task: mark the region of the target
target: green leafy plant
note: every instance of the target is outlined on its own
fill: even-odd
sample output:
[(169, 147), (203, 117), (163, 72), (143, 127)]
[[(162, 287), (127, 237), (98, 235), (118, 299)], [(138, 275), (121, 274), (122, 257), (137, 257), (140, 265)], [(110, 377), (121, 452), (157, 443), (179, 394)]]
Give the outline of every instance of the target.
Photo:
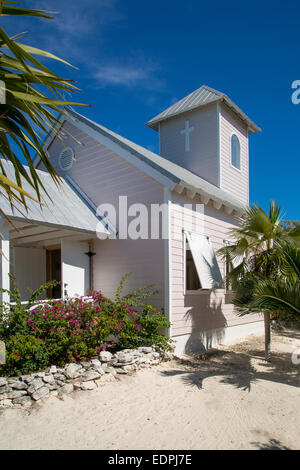
[(29, 334), (21, 334), (14, 337), (10, 337), (5, 343), (6, 347), (6, 365), (0, 365), (0, 374), (2, 373), (14, 375), (20, 375), (44, 369), (46, 367), (49, 358), (47, 349), (45, 344), (41, 339)]
[[(58, 114), (66, 113), (64, 106), (71, 105), (84, 105), (70, 101), (66, 101), (63, 96), (64, 93), (72, 94), (79, 89), (67, 78), (62, 78), (41, 63), (36, 57), (40, 57), (59, 61), (69, 66), (68, 62), (50, 53), (35, 47), (29, 46), (21, 42), (23, 33), (10, 38), (0, 26), (0, 79), (5, 86), (6, 102), (0, 105), (0, 134), (1, 156), (11, 162), (14, 168), (16, 181), (9, 180), (4, 167), (0, 160), (0, 186), (3, 196), (9, 199), (10, 203), (18, 209), (19, 205), (15, 203), (21, 203), (27, 208), (26, 197), (36, 199), (23, 189), (22, 179), (30, 184), (34, 190), (38, 201), (46, 200), (41, 195), (41, 188), (47, 194), (44, 186), (32, 162), (30, 151), (37, 153), (45, 167), (55, 182), (59, 185), (60, 179), (51, 163), (42, 145), (43, 136), (59, 125)], [(7, 15), (19, 17), (26, 16), (49, 19), (53, 17), (51, 12), (22, 8), (11, 4), (12, 2), (0, 0), (0, 15), (3, 21)], [(28, 164), (29, 172), (22, 165), (22, 157)], [(0, 213), (6, 217), (6, 215), (0, 207)]]
[[(223, 258), (224, 262), (231, 262), (235, 267), (226, 277), (226, 284), (231, 286), (235, 292), (234, 303), (241, 315), (260, 312), (264, 314), (265, 330), (265, 354), (266, 360), (270, 361), (271, 330), (270, 326), (273, 313), (269, 308), (265, 308), (267, 299), (258, 306), (258, 300), (254, 301), (260, 289), (260, 293), (267, 289), (274, 289), (275, 285), (279, 286), (281, 281), (286, 282), (284, 278), (284, 271), (286, 267), (286, 261), (283, 255), (283, 244), (294, 246), (300, 240), (300, 227), (287, 227), (283, 222), (282, 212), (278, 204), (271, 202), (268, 214), (258, 205), (253, 204), (245, 210), (238, 220), (240, 227), (232, 229), (229, 233), (232, 243), (217, 251)], [(269, 299), (269, 306), (272, 304)]]
[[(38, 297), (50, 284), (42, 286), (31, 294), (29, 301), (24, 306), (20, 301), (20, 293), (15, 282), (11, 293), (17, 301), (8, 313), (7, 305), (3, 305), (0, 314), (0, 339), (4, 340), (7, 345), (9, 360), (6, 366), (2, 366), (1, 373), (27, 373), (31, 366), (31, 371), (38, 370), (48, 364), (64, 365), (65, 363), (94, 357), (102, 350), (108, 349), (113, 351), (122, 348), (134, 348), (140, 346), (154, 345), (158, 348), (164, 350), (170, 349), (167, 337), (163, 333), (170, 325), (164, 314), (148, 304), (141, 302), (148, 297), (156, 292), (149, 287), (138, 289), (122, 297), (124, 285), (128, 275), (124, 275), (119, 285), (114, 300), (104, 296), (100, 291), (92, 292), (88, 302), (81, 299), (52, 300), (45, 302), (37, 302)], [(30, 361), (30, 351), (32, 351), (32, 356)]]
[(256, 276), (251, 279), (251, 285), (246, 285), (238, 292), (235, 303), (243, 315), (252, 312), (269, 312), (273, 319), (278, 319), (294, 323), (300, 323), (300, 248), (287, 243), (276, 243), (277, 252), (280, 253), (280, 275), (273, 279), (268, 279), (262, 276)]

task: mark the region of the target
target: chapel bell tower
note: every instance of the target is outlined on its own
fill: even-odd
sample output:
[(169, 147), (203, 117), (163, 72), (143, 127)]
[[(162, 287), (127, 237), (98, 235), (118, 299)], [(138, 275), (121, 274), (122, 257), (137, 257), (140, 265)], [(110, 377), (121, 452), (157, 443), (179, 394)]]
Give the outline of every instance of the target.
[(197, 90), (173, 105), (148, 122), (148, 126), (159, 132), (159, 152), (161, 156), (192, 172), (212, 184), (230, 193), (236, 199), (246, 205), (249, 203), (249, 159), (248, 136), (260, 130), (227, 96), (204, 85)]

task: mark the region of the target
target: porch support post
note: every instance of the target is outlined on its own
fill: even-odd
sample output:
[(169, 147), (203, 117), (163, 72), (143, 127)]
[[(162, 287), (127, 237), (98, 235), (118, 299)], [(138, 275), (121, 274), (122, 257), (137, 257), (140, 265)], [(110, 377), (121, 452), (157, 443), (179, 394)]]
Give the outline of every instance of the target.
[[(10, 288), (10, 280), (9, 276), (10, 268), (10, 252), (9, 229), (9, 223), (5, 219), (1, 218), (0, 221), (0, 247), (2, 252), (0, 255), (0, 287), (9, 290)], [(10, 297), (8, 293), (0, 293), (0, 302), (10, 302)]]

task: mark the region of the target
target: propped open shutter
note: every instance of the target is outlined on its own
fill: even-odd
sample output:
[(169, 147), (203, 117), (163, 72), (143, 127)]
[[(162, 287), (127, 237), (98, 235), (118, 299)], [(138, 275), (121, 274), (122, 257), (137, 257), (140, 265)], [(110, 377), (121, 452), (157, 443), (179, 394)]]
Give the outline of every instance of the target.
[(219, 287), (222, 281), (222, 277), (214, 251), (211, 243), (208, 237), (188, 232), (187, 231), (186, 235), (189, 245), (194, 261), (197, 272), (203, 289), (210, 289)]

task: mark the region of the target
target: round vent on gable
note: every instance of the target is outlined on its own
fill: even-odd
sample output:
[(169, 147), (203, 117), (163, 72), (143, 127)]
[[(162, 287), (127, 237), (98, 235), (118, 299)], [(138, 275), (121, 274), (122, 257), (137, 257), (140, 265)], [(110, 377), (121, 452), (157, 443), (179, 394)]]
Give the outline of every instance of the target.
[(68, 147), (64, 149), (63, 149), (59, 156), (59, 166), (61, 170), (66, 171), (70, 170), (73, 164), (74, 160), (74, 152), (72, 148)]

